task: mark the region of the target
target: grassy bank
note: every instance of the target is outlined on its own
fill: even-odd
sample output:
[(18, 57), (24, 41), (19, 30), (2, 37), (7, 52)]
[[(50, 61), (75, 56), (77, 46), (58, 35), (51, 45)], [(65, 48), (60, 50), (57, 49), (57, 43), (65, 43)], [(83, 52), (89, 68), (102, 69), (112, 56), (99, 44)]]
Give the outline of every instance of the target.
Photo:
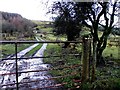
[[(81, 61), (79, 56), (75, 56), (72, 54), (78, 53), (76, 54), (81, 53), (76, 50), (73, 50), (70, 48), (63, 49), (62, 47), (57, 44), (49, 44), (45, 52), (45, 56), (50, 56), (50, 58), (46, 58), (45, 57), (44, 62), (52, 65), (52, 67), (57, 69), (58, 70), (53, 70), (49, 72), (53, 77), (59, 76), (63, 76), (63, 78), (60, 78), (56, 79), (56, 82), (61, 83), (66, 83), (68, 84), (63, 87), (68, 88), (74, 87), (74, 83), (73, 80), (77, 78), (80, 78), (81, 77), (80, 72), (81, 71), (80, 67)], [(54, 56), (59, 56), (57, 57), (52, 57)], [(64, 67), (66, 68), (63, 68)]]
[[(120, 70), (119, 72), (120, 67), (118, 63), (116, 62), (117, 64), (110, 64), (104, 67), (98, 67), (96, 70), (96, 81), (92, 83), (90, 82), (85, 83), (81, 84), (80, 79), (81, 81), (81, 65), (80, 67), (81, 61), (81, 57), (79, 56), (74, 56), (69, 54), (76, 54), (74, 53), (80, 54), (81, 52), (81, 45), (77, 45), (76, 49), (68, 48), (64, 49), (60, 46), (57, 44), (49, 44), (46, 51), (45, 52), (45, 56), (50, 56), (50, 58), (45, 58), (44, 61), (45, 63), (52, 64), (50, 65), (54, 68), (60, 68), (56, 70), (49, 71), (50, 74), (55, 77), (58, 76), (62, 76), (65, 78), (59, 78), (55, 80), (59, 83), (67, 83), (67, 84), (63, 86), (67, 89), (66, 90), (98, 90), (99, 87), (99, 90), (114, 90), (115, 88), (118, 89), (120, 88)], [(106, 57), (112, 53), (113, 52), (114, 54), (118, 54), (117, 51), (117, 47), (115, 48), (114, 46), (112, 49), (113, 49), (111, 52), (111, 48), (110, 48), (108, 46), (104, 52), (104, 57)], [(118, 55), (114, 55), (113, 59), (110, 59), (110, 57), (107, 58), (107, 61), (114, 61), (114, 58), (118, 58)], [(61, 57), (51, 57), (55, 55), (59, 56)], [(67, 68), (62, 68), (64, 67), (69, 67)], [(76, 66), (78, 67), (73, 67)], [(118, 59), (117, 60), (118, 62)]]

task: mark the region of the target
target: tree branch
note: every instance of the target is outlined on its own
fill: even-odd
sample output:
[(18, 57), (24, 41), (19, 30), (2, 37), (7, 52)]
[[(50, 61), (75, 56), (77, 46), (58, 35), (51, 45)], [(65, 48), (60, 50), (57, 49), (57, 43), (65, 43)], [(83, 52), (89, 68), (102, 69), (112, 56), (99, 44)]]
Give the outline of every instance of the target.
[[(98, 23), (100, 19), (100, 18), (104, 13), (104, 9), (106, 8), (102, 8), (102, 11), (98, 14), (97, 21)], [(99, 1), (99, 4), (103, 7), (104, 6), (102, 2), (101, 4)]]
[(104, 25), (100, 23), (97, 23), (100, 25), (105, 28), (105, 25)]
[(82, 21), (82, 24), (86, 25), (88, 28), (92, 28), (92, 26), (88, 24), (84, 21)]
[(96, 20), (96, 16), (94, 11), (92, 10), (92, 6), (90, 7), (91, 13), (93, 16), (93, 20)]
[(92, 24), (94, 24), (94, 22), (89, 14), (88, 13), (88, 17)]
[(111, 19), (110, 22), (110, 26), (109, 27), (111, 28), (114, 22), (114, 17), (116, 4), (118, 2), (115, 2), (113, 6), (113, 9), (112, 14), (110, 18)]

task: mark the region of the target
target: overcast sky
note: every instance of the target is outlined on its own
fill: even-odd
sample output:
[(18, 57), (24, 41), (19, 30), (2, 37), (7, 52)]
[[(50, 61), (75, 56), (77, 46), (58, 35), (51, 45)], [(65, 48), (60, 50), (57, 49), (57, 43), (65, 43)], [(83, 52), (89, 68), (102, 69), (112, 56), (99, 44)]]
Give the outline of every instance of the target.
[[(67, 1), (65, 0), (0, 0), (0, 11), (15, 13), (21, 14), (22, 16), (28, 19), (35, 20), (45, 20), (47, 21), (51, 19), (49, 18), (53, 16), (49, 14), (50, 15), (46, 15), (47, 10), (48, 11), (47, 7), (48, 7), (50, 7), (53, 2), (56, 1)], [(46, 3), (47, 1), (48, 3), (46, 8), (45, 2)], [(69, 1), (71, 0), (67, 0)]]
[(52, 3), (52, 2), (56, 0), (4, 0), (0, 0), (0, 11), (15, 13), (21, 14), (22, 16), (28, 19), (35, 20), (50, 20), (51, 15), (50, 17), (50, 15), (46, 15), (47, 9), (45, 3), (48, 1), (49, 1), (48, 6), (49, 7)]

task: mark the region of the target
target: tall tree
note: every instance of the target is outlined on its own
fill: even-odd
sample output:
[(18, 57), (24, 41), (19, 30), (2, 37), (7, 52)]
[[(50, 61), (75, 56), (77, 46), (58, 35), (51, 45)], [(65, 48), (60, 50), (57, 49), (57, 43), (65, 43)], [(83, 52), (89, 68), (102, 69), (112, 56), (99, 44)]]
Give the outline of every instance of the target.
[[(106, 47), (107, 43), (107, 40), (109, 35), (112, 31), (114, 27), (115, 15), (118, 14), (118, 9), (120, 9), (119, 4), (117, 1), (119, 0), (115, 0), (113, 1), (109, 1), (105, 2), (103, 1), (99, 2), (87, 3), (83, 3), (83, 4), (85, 8), (84, 8), (87, 12), (86, 17), (87, 15), (89, 23), (84, 20), (83, 19), (83, 24), (90, 28), (91, 29), (91, 33), (93, 37), (93, 60), (92, 75), (92, 79), (94, 82), (95, 78), (95, 70), (96, 66), (105, 64), (104, 59), (103, 61), (102, 54), (103, 52)], [(103, 33), (100, 37), (98, 36), (99, 34), (98, 35), (99, 31), (98, 33), (99, 26), (102, 26), (103, 28)], [(92, 24), (89, 24), (90, 23)]]
[[(92, 54), (94, 54), (94, 58), (95, 62), (97, 59), (97, 65), (102, 64), (104, 64), (104, 61), (102, 61), (102, 55), (103, 51), (106, 47), (107, 43), (107, 39), (109, 35), (112, 31), (112, 30), (114, 27), (114, 21), (116, 20), (114, 20), (116, 12), (117, 11), (119, 7), (116, 6), (118, 6), (117, 2), (118, 4), (117, 0), (113, 1), (115, 2), (107, 1), (109, 2), (101, 2), (103, 1), (99, 2), (87, 3), (83, 3), (83, 4), (85, 8), (84, 8), (87, 12), (86, 16), (88, 17), (89, 23), (84, 20), (83, 19), (83, 24), (90, 28), (91, 29), (91, 33), (93, 37), (93, 45), (94, 49), (93, 47), (94, 51), (93, 49), (94, 53)], [(103, 33), (101, 37), (98, 36), (98, 32), (99, 26), (102, 26), (103, 28)], [(91, 24), (91, 25), (89, 24), (90, 22)]]
[[(81, 24), (78, 19), (81, 19), (77, 17), (76, 12), (74, 8), (74, 4), (76, 3), (72, 2), (55, 2), (53, 5), (51, 12), (54, 13), (55, 13), (59, 16), (55, 18), (55, 20), (54, 24), (55, 28), (54, 32), (56, 32), (58, 34), (65, 34), (67, 35), (67, 39), (68, 41), (72, 41), (76, 39), (78, 36), (79, 38), (79, 34), (81, 30)], [(63, 47), (67, 47), (69, 44), (70, 43), (65, 43), (65, 46)]]
[[(52, 9), (52, 13), (56, 12), (58, 16), (56, 22), (57, 20), (57, 23), (55, 22), (59, 28), (58, 30), (60, 29), (65, 31), (65, 33), (69, 35), (70, 32), (71, 34), (71, 38), (73, 38), (75, 36), (72, 31), (73, 31), (73, 27), (77, 27), (82, 24), (86, 26), (87, 27), (89, 27), (91, 31), (91, 35), (93, 36), (93, 62), (95, 66), (97, 62), (97, 65), (103, 64), (105, 63), (103, 59), (102, 58), (102, 54), (105, 48), (106, 48), (107, 42), (108, 37), (110, 33), (111, 33), (114, 26), (114, 20), (116, 13), (117, 15), (117, 10), (120, 8), (118, 0), (110, 1), (109, 0), (105, 2), (103, 1), (105, 0), (102, 0), (98, 2), (97, 1), (95, 2), (60, 2), (54, 3)], [(103, 32), (102, 36), (99, 37), (98, 34), (99, 26), (102, 26), (103, 28)], [(78, 29), (74, 28), (74, 31), (77, 33), (79, 33), (79, 31), (75, 31)], [(66, 31), (69, 31), (68, 34)], [(72, 24), (71, 22), (72, 20)]]

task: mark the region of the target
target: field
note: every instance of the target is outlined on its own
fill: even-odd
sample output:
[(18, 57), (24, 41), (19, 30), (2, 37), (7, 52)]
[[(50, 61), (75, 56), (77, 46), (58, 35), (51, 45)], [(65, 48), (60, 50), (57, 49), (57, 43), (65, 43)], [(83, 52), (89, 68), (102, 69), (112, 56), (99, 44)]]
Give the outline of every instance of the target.
[[(78, 90), (82, 88), (84, 90), (97, 90), (99, 87), (99, 90), (109, 90), (120, 89), (120, 61), (119, 50), (120, 48), (119, 43), (116, 47), (116, 42), (110, 42), (112, 38), (114, 40), (115, 37), (112, 35), (110, 35), (107, 46), (103, 53), (103, 56), (106, 63), (106, 66), (102, 67), (97, 67), (96, 70), (96, 78), (95, 82), (89, 82), (81, 84), (81, 54), (82, 44), (79, 43), (77, 44), (75, 49), (71, 47), (66, 48), (62, 48), (63, 44), (64, 43), (56, 44), (48, 44), (47, 48), (45, 51), (44, 55), (45, 57), (49, 56), (49, 58), (44, 58), (44, 63), (50, 64), (51, 66), (51, 68), (56, 69), (48, 72), (54, 77), (56, 77), (63, 76), (60, 78), (58, 78), (54, 80), (58, 83), (65, 83), (64, 87), (65, 87), (66, 90), (76, 90), (77, 87), (77, 90)], [(65, 41), (66, 39), (66, 35), (62, 35), (58, 36), (53, 35), (52, 31), (52, 27), (50, 23), (49, 22), (45, 22), (33, 21), (35, 22), (38, 24), (39, 24), (37, 28), (38, 28), (36, 36), (48, 41)], [(4, 57), (10, 54), (13, 54), (14, 50), (14, 45), (13, 45), (9, 44), (11, 45), (6, 45), (0, 46), (1, 47), (0, 50), (1, 50), (4, 52), (1, 54), (3, 58)], [(30, 51), (26, 56), (30, 56), (38, 50), (41, 46), (40, 44), (39, 46)], [(28, 45), (24, 44), (25, 45), (20, 45), (18, 46), (19, 50), (21, 50), (29, 46), (29, 43)], [(81, 36), (82, 35), (89, 33), (87, 30), (86, 32), (82, 32)], [(102, 33), (103, 32), (99, 32), (99, 37)], [(91, 76), (90, 74), (90, 78), (91, 80)], [(10, 47), (12, 48), (9, 48)], [(91, 70), (90, 71), (91, 73)]]
[[(15, 45), (13, 44), (3, 44), (5, 45), (0, 45), (0, 53), (1, 57), (0, 55), (1, 58), (6, 58), (7, 56), (15, 54)], [(19, 45), (18, 46), (18, 52), (30, 46), (32, 44), (21, 44)]]
[[(53, 70), (49, 71), (50, 74), (55, 77), (63, 76), (63, 78), (60, 78), (56, 79), (56, 82), (59, 83), (68, 83), (63, 86), (67, 89), (65, 90), (76, 90), (76, 88), (84, 90), (97, 90), (98, 88), (101, 90), (107, 90), (105, 89), (111, 90), (116, 89), (120, 89), (120, 73), (119, 68), (120, 70), (120, 64), (119, 49), (120, 47), (118, 46), (116, 46), (116, 42), (109, 42), (112, 41), (110, 40), (116, 38), (112, 35), (111, 34), (108, 40), (108, 44), (106, 48), (103, 53), (103, 56), (105, 60), (106, 64), (106, 66), (102, 67), (97, 67), (96, 72), (96, 81), (92, 83), (90, 82), (85, 83), (81, 84), (80, 82), (81, 76), (81, 65), (80, 67), (81, 61), (81, 44), (77, 44), (77, 47), (74, 49), (71, 47), (64, 49), (63, 47), (62, 49), (63, 43), (57, 44), (48, 44), (47, 50), (45, 52), (45, 56), (49, 56), (51, 58), (44, 58), (44, 63), (50, 64), (52, 68), (56, 69), (58, 70)], [(46, 37), (44, 39), (52, 41), (54, 40), (55, 42), (58, 38), (58, 36), (53, 36), (55, 35), (51, 34), (50, 35), (51, 29), (48, 28), (48, 29), (41, 31), (43, 32), (50, 33), (44, 36)], [(66, 36), (65, 35), (63, 36), (59, 36), (59, 40), (66, 40)], [(89, 33), (87, 30), (86, 32), (82, 32), (82, 34), (81, 35)], [(99, 32), (99, 36), (103, 35), (102, 34), (102, 32)], [(76, 56), (72, 55), (75, 54), (76, 54)], [(90, 77), (91, 79), (91, 74)], [(41, 28), (40, 30), (42, 30)], [(117, 37), (119, 37), (118, 35)], [(80, 56), (77, 56), (78, 55)], [(56, 56), (58, 57), (55, 57)]]
[[(59, 83), (66, 83), (68, 84), (64, 86), (66, 89), (71, 88), (73, 88), (73, 90), (77, 87), (81, 87), (89, 89), (94, 88), (96, 90), (98, 87), (101, 88), (107, 89), (105, 88), (111, 89), (111, 90), (115, 88), (119, 88), (120, 82), (120, 73), (119, 68), (120, 70), (120, 65), (118, 57), (118, 51), (116, 47), (115, 46), (111, 52), (111, 48), (107, 47), (107, 48), (104, 52), (104, 56), (106, 59), (107, 57), (106, 62), (110, 64), (107, 64), (107, 66), (103, 67), (98, 67), (96, 70), (96, 81), (93, 83), (89, 83), (81, 85), (80, 81), (79, 81), (81, 77), (81, 65), (80, 67), (81, 61), (81, 57), (79, 56), (74, 56), (71, 54), (80, 54), (81, 52), (81, 45), (76, 45), (78, 46), (75, 50), (74, 50), (70, 48), (64, 49), (59, 46), (56, 44), (49, 44), (46, 51), (45, 52), (45, 56), (50, 56), (50, 58), (45, 58), (44, 61), (45, 63), (49, 63), (52, 67), (56, 68), (60, 68), (58, 70), (53, 70), (49, 72), (49, 73), (55, 77), (58, 76), (63, 76), (64, 78), (59, 78), (55, 80)], [(109, 55), (114, 52), (115, 56), (111, 57)], [(58, 57), (54, 57), (55, 55), (60, 56)], [(61, 68), (62, 67), (67, 67), (65, 68)], [(64, 76), (68, 75), (65, 78)], [(75, 82), (75, 80), (77, 81), (79, 82)], [(78, 50), (77, 48), (78, 48), (80, 49)], [(73, 67), (76, 66), (78, 67)], [(99, 89), (102, 90), (104, 89)], [(67, 68), (68, 67), (70, 68)], [(91, 76), (90, 77), (91, 79)]]

